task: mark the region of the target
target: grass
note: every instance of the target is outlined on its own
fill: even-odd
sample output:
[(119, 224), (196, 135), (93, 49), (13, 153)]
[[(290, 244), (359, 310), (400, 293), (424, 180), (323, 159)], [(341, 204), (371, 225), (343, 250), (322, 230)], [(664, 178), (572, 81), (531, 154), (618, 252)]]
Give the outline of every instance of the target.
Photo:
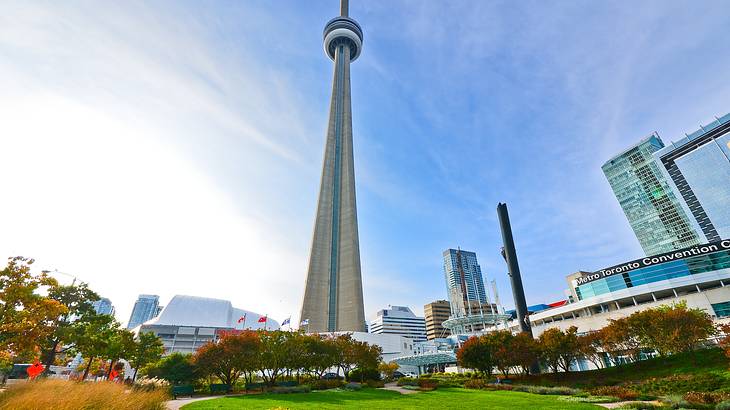
[(16, 384), (0, 394), (0, 410), (35, 410), (40, 409), (71, 410), (84, 409), (88, 410), (105, 409), (134, 410), (153, 410), (164, 409), (164, 402), (169, 399), (166, 391), (158, 390), (147, 392), (133, 391), (120, 384), (108, 382), (87, 382), (83, 383), (63, 380), (41, 380)]
[(721, 374), (725, 376), (730, 376), (728, 372), (728, 361), (721, 349), (713, 348), (673, 355), (663, 358), (656, 358), (609, 368), (581, 372), (561, 373), (557, 375), (549, 374), (543, 374), (518, 378), (515, 382), (520, 384), (543, 385), (554, 386), (558, 385), (582, 388), (607, 385), (614, 385), (629, 382), (637, 382), (653, 378), (660, 378), (675, 375), (697, 375), (709, 373)]
[(439, 389), (434, 391), (405, 395), (392, 391), (366, 388), (359, 391), (316, 391), (311, 393), (282, 395), (272, 394), (227, 397), (223, 398), (194, 402), (182, 407), (185, 410), (224, 409), (272, 409), (276, 408), (291, 409), (425, 409), (513, 409), (521, 408), (566, 410), (595, 409), (600, 408), (590, 404), (565, 402), (558, 400), (560, 396), (547, 396), (505, 391), (487, 391), (460, 389)]

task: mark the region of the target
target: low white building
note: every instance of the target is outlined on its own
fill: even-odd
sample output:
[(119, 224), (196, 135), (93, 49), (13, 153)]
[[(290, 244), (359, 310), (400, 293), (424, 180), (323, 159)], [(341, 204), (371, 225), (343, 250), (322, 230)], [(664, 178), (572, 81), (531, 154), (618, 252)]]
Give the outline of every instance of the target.
[(412, 312), (410, 308), (403, 306), (389, 306), (389, 308), (378, 311), (375, 317), (371, 322), (370, 327), (370, 333), (377, 334), (382, 334), (397, 335), (405, 337), (417, 342), (426, 341), (426, 326), (424, 317), (418, 317)]
[[(264, 323), (258, 320), (263, 316), (254, 312), (233, 307), (230, 301), (218, 299), (181, 295), (176, 295), (172, 299), (157, 317), (149, 320), (135, 329), (138, 332), (151, 332), (161, 338), (165, 349), (165, 355), (175, 352), (192, 353), (204, 344), (215, 339), (225, 332), (248, 329), (279, 329), (279, 322), (269, 319)], [(240, 319), (245, 317), (245, 321)]]

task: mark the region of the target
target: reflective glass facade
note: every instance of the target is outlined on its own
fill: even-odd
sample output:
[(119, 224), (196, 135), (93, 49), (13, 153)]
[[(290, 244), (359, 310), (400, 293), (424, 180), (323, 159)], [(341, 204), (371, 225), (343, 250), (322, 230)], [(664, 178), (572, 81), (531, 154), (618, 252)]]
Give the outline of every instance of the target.
[[(471, 302), (487, 303), (487, 299), (480, 266), (477, 261), (477, 255), (473, 252), (461, 250), (449, 249), (443, 252), (444, 262), (443, 267), (446, 281), (447, 289), (458, 288), (467, 298)], [(462, 290), (461, 271), (464, 275), (464, 284), (466, 291)], [(454, 305), (454, 300), (450, 302)]]
[(160, 312), (159, 301), (159, 296), (155, 295), (139, 295), (138, 299), (135, 303), (128, 323), (127, 328), (131, 329), (157, 316)]
[(730, 316), (730, 300), (729, 302), (725, 302), (713, 304), (711, 305), (714, 311), (716, 316), (719, 318), (727, 317)]
[(670, 279), (723, 269), (730, 268), (730, 251), (722, 250), (710, 254), (685, 258), (685, 259), (667, 262), (638, 269), (621, 274), (617, 274), (575, 287), (576, 295), (581, 300), (615, 291)]
[(716, 241), (721, 239), (730, 238), (730, 113), (697, 131), (657, 152), (655, 156), (662, 164), (671, 179), (688, 215), (692, 216), (708, 241)]
[(654, 255), (699, 244), (704, 239), (693, 224), (672, 189), (667, 178), (660, 168), (660, 163), (654, 159), (653, 154), (665, 146), (657, 134), (653, 134), (605, 163), (602, 169), (614, 193), (646, 255)]

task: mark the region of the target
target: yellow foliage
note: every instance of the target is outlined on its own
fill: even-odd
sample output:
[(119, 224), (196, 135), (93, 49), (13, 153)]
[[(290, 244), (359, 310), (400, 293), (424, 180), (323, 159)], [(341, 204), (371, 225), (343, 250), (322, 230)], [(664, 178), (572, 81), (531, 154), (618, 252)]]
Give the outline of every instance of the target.
[(88, 409), (148, 410), (164, 410), (164, 402), (169, 399), (166, 390), (160, 389), (149, 391), (134, 390), (122, 384), (109, 382), (77, 382), (49, 379), (16, 384), (0, 395), (0, 410), (27, 410), (44, 409), (65, 410)]

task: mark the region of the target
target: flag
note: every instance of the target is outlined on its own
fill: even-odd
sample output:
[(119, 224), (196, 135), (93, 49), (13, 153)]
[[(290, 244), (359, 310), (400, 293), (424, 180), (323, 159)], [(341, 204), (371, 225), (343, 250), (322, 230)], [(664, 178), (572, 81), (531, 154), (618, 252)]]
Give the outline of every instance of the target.
[(245, 322), (246, 320), (246, 314), (245, 314), (239, 318), (237, 322), (238, 323)]
[(302, 320), (300, 324), (301, 326), (305, 326), (309, 325), (309, 319), (305, 319), (303, 320)]
[(281, 326), (284, 326), (290, 324), (290, 318), (288, 318), (283, 321)]
[(263, 323), (267, 322), (267, 316), (263, 316), (258, 319), (258, 323)]

